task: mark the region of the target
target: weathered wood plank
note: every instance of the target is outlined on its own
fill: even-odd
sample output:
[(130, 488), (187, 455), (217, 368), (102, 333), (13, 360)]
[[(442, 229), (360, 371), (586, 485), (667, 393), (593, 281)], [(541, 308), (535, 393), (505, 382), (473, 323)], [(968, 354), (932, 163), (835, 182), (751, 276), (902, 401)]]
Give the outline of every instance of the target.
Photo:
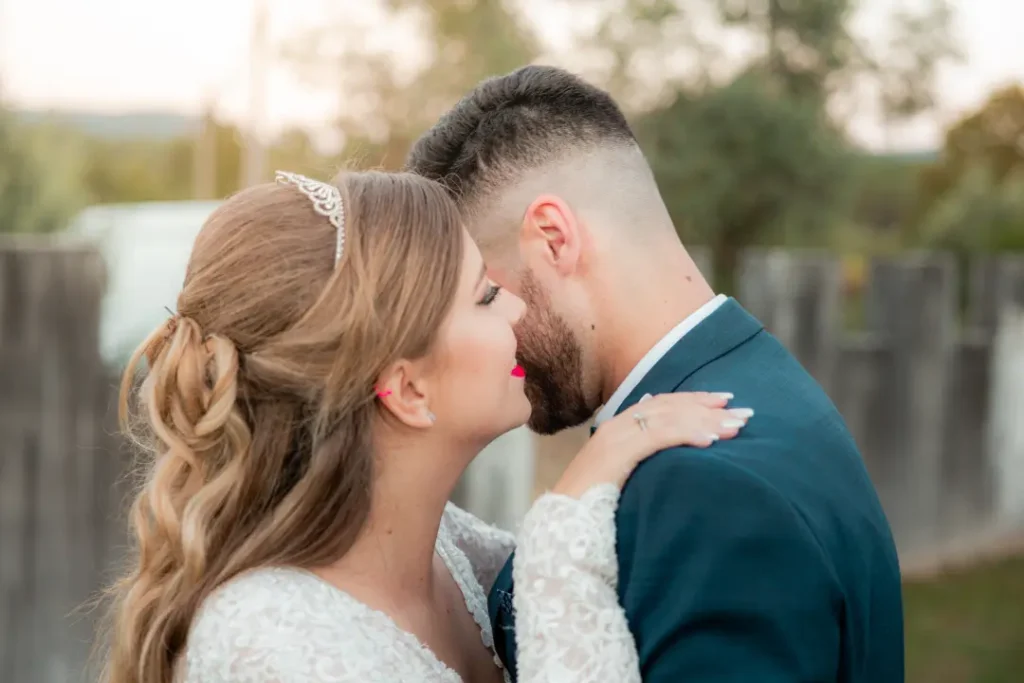
[(909, 551), (937, 542), (940, 536), (941, 468), (944, 434), (943, 426), (955, 348), (956, 270), (954, 262), (946, 255), (918, 254), (907, 257), (878, 259), (872, 262), (866, 312), (869, 329), (882, 336), (892, 353), (891, 365), (885, 374), (890, 413), (895, 419), (888, 445), (880, 456), (891, 460), (892, 489), (901, 492), (901, 496), (891, 499), (889, 513), (901, 550)]
[(42, 682), (79, 680), (93, 637), (92, 619), (73, 617), (98, 587), (100, 551), (93, 542), (93, 529), (111, 513), (106, 505), (97, 506), (96, 499), (106, 494), (104, 482), (96, 480), (98, 436), (106, 415), (95, 400), (98, 384), (105, 375), (97, 344), (103, 270), (99, 255), (89, 249), (16, 245), (0, 249), (0, 407), (0, 464), (3, 505), (0, 509), (0, 581), (4, 610), (0, 667), (4, 680)]

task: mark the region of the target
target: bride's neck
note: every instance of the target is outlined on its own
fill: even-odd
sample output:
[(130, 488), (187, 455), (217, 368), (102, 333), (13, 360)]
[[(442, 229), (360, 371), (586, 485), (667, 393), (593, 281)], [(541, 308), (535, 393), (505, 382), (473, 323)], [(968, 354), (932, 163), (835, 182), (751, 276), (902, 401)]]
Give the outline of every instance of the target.
[(392, 597), (397, 605), (412, 600), (429, 599), (434, 585), (434, 548), (444, 508), (461, 474), (461, 468), (444, 466), (459, 463), (449, 445), (419, 439), (417, 443), (385, 442), (380, 444), (371, 507), (363, 532), (349, 551), (327, 570), (348, 582)]

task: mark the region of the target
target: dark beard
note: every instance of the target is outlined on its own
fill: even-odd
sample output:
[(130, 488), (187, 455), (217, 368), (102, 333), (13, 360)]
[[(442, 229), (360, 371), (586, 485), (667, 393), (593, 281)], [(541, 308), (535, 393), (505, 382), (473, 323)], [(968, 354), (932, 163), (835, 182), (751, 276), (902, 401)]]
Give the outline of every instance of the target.
[(548, 298), (530, 274), (525, 273), (522, 280), (522, 297), (527, 305), (527, 312), (516, 327), (516, 334), (519, 342), (518, 359), (526, 372), (525, 393), (533, 407), (527, 427), (539, 434), (548, 435), (583, 424), (590, 419), (597, 407), (588, 404), (583, 387), (582, 349), (566, 321), (552, 311)]

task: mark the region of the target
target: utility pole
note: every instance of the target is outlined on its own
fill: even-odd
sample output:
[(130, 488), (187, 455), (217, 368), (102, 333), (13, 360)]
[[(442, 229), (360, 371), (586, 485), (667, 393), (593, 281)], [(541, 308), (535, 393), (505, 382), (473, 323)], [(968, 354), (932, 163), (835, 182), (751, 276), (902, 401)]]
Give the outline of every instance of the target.
[(193, 189), (193, 198), (205, 200), (217, 198), (217, 155), (216, 144), (217, 128), (214, 103), (216, 98), (208, 96), (205, 101), (196, 135), (194, 146)]
[(2, 108), (5, 100), (4, 85), (4, 70), (5, 56), (3, 46), (6, 44), (5, 39), (5, 35), (9, 33), (8, 20), (6, 13), (6, 0), (0, 0), (0, 108)]
[(268, 18), (269, 10), (267, 0), (253, 0), (253, 21), (250, 46), (249, 63), (249, 100), (246, 121), (244, 125), (244, 143), (241, 168), (241, 184), (243, 188), (266, 181), (266, 154), (263, 137), (266, 102), (266, 88), (268, 61)]

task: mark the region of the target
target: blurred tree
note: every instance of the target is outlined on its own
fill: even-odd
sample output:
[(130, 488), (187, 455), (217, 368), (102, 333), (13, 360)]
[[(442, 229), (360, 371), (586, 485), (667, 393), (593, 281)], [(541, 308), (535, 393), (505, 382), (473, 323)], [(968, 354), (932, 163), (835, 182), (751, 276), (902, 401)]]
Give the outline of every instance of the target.
[[(585, 61), (599, 66), (588, 70), (635, 112), (663, 102), (666, 94), (678, 89), (698, 89), (732, 80), (737, 72), (757, 68), (786, 96), (812, 98), (831, 105), (834, 114), (863, 108), (865, 86), (874, 92), (886, 121), (899, 121), (935, 107), (936, 75), (941, 64), (962, 57), (952, 30), (955, 20), (951, 0), (919, 0), (912, 11), (894, 2), (887, 24), (886, 38), (856, 34), (853, 22), (863, 3), (859, 0), (817, 0), (802, 2), (783, 0), (608, 0), (600, 4), (596, 30), (576, 40), (585, 53)], [(592, 0), (565, 0), (570, 6), (595, 11)], [(737, 55), (737, 44), (753, 45), (744, 58)]]
[(783, 97), (757, 73), (748, 73), (724, 87), (688, 97), (681, 94), (672, 105), (636, 120), (637, 133), (648, 154), (669, 209), (687, 242), (708, 245), (714, 249), (716, 277), (721, 276), (721, 285), (728, 289), (739, 250), (750, 245), (773, 242), (826, 243), (830, 229), (847, 210), (850, 198), (851, 152), (841, 135), (829, 125), (814, 105), (801, 99)]
[[(241, 135), (236, 126), (209, 117), (197, 132), (176, 138), (118, 138), (94, 137), (64, 123), (52, 122), (20, 124), (0, 108), (0, 231), (47, 231), (61, 228), (79, 209), (89, 204), (125, 203), (224, 198), (240, 189)], [(274, 168), (287, 168), (319, 177), (330, 177), (338, 168), (338, 159), (321, 156), (304, 130), (287, 130), (270, 146), (269, 155)]]
[(991, 166), (975, 165), (966, 168), (952, 188), (934, 203), (923, 221), (922, 232), (925, 244), (966, 254), (982, 251), (1024, 250), (1024, 167), (1018, 168), (1000, 178)]
[(895, 9), (890, 20), (890, 35), (877, 55), (873, 58), (872, 71), (878, 80), (880, 107), (887, 129), (896, 123), (937, 107), (937, 80), (940, 67), (949, 61), (961, 61), (964, 56), (954, 33), (955, 13), (951, 0), (929, 0), (916, 13), (900, 7)]
[(48, 126), (43, 129), (31, 129), (16, 122), (8, 112), (0, 107), (0, 232), (43, 233), (61, 229), (84, 203), (85, 197), (78, 180), (77, 170), (81, 157), (73, 139), (63, 131)]
[[(705, 241), (714, 247), (717, 270), (728, 282), (737, 252), (748, 245), (771, 242), (834, 243), (833, 230), (844, 229), (843, 243), (850, 243), (854, 207), (870, 206), (882, 223), (902, 217), (913, 200), (914, 171), (907, 165), (881, 167), (863, 162), (863, 155), (853, 154), (842, 133), (851, 103), (860, 109), (865, 84), (872, 86), (879, 106), (891, 120), (913, 116), (934, 105), (935, 73), (940, 64), (957, 54), (950, 30), (952, 14), (947, 0), (926, 0), (914, 13), (898, 7), (891, 12), (889, 42), (854, 32), (854, 19), (862, 4), (859, 0), (818, 0), (811, 2), (768, 0), (611, 0), (605, 4), (594, 35), (581, 41), (591, 61), (605, 65), (602, 78), (632, 111), (673, 214), (688, 241)], [(869, 174), (884, 169), (884, 183)], [(913, 90), (901, 93), (900, 86), (912, 82)], [(754, 46), (738, 53), (736, 45)], [(673, 71), (672, 64), (687, 66)]]
[(664, 106), (673, 101), (677, 92), (708, 87), (721, 73), (715, 69), (725, 61), (721, 43), (705, 31), (707, 2), (683, 3), (679, 0), (608, 0), (597, 7), (588, 0), (564, 0), (570, 9), (585, 12), (600, 12), (593, 30), (578, 29), (572, 40), (572, 54), (564, 55), (564, 61), (572, 61), (580, 74), (606, 87), (628, 113), (640, 113)]
[(315, 178), (330, 178), (337, 173), (341, 165), (340, 160), (332, 156), (325, 156), (316, 148), (307, 132), (297, 129), (292, 129), (282, 133), (269, 150), (270, 166), (272, 170), (280, 169), (287, 170), (308, 175)]
[[(215, 184), (216, 198), (225, 198), (241, 189), (242, 177), (241, 171), (242, 163), (242, 150), (244, 142), (243, 132), (236, 126), (218, 121), (214, 121), (210, 133), (213, 137), (214, 151), (216, 162)], [(189, 147), (194, 150), (194, 145)]]
[[(236, 126), (210, 119), (196, 137), (192, 135), (168, 140), (156, 139), (87, 139), (88, 152), (84, 170), (84, 182), (93, 203), (108, 203), (187, 200), (197, 198), (223, 198), (239, 190), (241, 157), (241, 133)], [(197, 149), (206, 145), (207, 158), (203, 162), (212, 165), (212, 169), (202, 169), (207, 175), (202, 189), (196, 187)]]
[(884, 235), (897, 241), (904, 235), (906, 226), (913, 219), (916, 208), (918, 180), (920, 174), (931, 162), (928, 156), (917, 154), (880, 154), (862, 153), (857, 164), (853, 190), (855, 197), (851, 218), (862, 230), (865, 240), (878, 239)]
[(764, 74), (783, 95), (823, 103), (836, 87), (845, 84), (849, 73), (864, 65), (864, 46), (850, 31), (850, 22), (860, 0), (817, 0), (810, 2), (789, 2), (785, 0), (713, 0), (726, 27), (738, 27), (757, 38), (763, 49), (759, 60)]
[(87, 138), (84, 142), (87, 152), (83, 168), (83, 181), (92, 203), (111, 203), (173, 200), (191, 198), (192, 151), (188, 140), (156, 140), (140, 139), (122, 140)]
[(995, 91), (979, 109), (968, 114), (950, 127), (946, 134), (941, 159), (922, 174), (922, 208), (924, 213), (947, 192), (959, 185), (962, 178), (975, 167), (986, 169), (994, 183), (1000, 183), (1011, 174), (1024, 169), (1024, 85), (1017, 84)]
[[(539, 52), (534, 35), (522, 19), (501, 0), (367, 0), (356, 13), (345, 7), (336, 18), (318, 20), (318, 28), (300, 36), (285, 52), (298, 70), (319, 85), (326, 83), (340, 94), (340, 128), (346, 139), (346, 156), (355, 156), (361, 164), (391, 168), (401, 167), (408, 148), (417, 136), (482, 78), (514, 69), (533, 60)], [(374, 41), (383, 25), (412, 36), (399, 45)], [(408, 59), (395, 58), (400, 48), (402, 52), (419, 51), (420, 65), (410, 65)]]

